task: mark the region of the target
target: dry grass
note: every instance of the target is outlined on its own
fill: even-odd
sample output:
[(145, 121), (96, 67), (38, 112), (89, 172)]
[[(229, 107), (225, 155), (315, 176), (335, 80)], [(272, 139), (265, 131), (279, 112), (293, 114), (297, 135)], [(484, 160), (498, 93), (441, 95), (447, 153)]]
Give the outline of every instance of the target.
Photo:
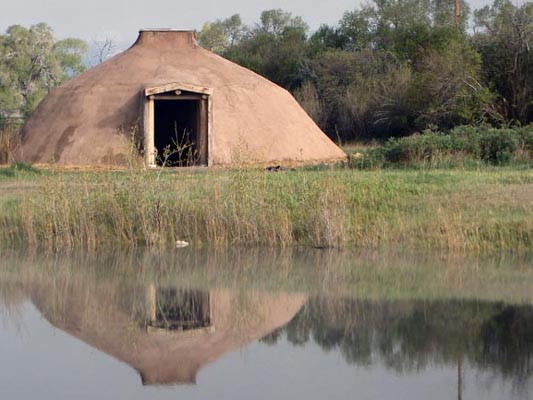
[(8, 127), (4, 129), (0, 129), (0, 165), (6, 165), (14, 161), (14, 154), (20, 143), (20, 138), (18, 132), (18, 127)]
[(533, 172), (498, 169), (483, 171), (389, 171), (357, 172), (345, 170), (310, 171), (298, 170), (279, 173), (240, 169), (227, 172), (221, 171), (201, 173), (173, 172), (159, 174), (151, 172), (49, 173), (35, 180), (43, 185), (38, 190), (12, 196), (10, 202), (0, 201), (0, 239), (4, 243), (22, 243), (54, 249), (80, 247), (91, 249), (109, 246), (130, 246), (170, 247), (178, 240), (186, 240), (197, 246), (230, 246), (238, 244), (277, 246), (305, 245), (319, 247), (376, 247), (393, 245), (406, 247), (443, 249), (457, 251), (487, 251), (498, 249), (529, 251), (533, 246)]

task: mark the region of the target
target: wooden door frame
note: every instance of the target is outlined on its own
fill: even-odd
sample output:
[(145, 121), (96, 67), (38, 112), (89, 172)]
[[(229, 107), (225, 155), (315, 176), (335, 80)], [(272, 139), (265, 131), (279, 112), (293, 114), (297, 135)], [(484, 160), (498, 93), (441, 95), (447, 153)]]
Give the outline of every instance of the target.
[[(145, 165), (152, 169), (156, 167), (155, 131), (154, 127), (155, 119), (155, 111), (154, 102), (157, 100), (198, 100), (198, 116), (199, 120), (198, 125), (199, 129), (198, 148), (200, 156), (199, 165), (212, 166), (212, 157), (210, 157), (213, 129), (212, 97), (213, 89), (211, 88), (178, 82), (145, 88), (142, 93), (143, 102), (143, 139), (144, 157)], [(206, 115), (206, 119), (201, 117)], [(183, 92), (188, 92), (188, 94), (182, 93)]]

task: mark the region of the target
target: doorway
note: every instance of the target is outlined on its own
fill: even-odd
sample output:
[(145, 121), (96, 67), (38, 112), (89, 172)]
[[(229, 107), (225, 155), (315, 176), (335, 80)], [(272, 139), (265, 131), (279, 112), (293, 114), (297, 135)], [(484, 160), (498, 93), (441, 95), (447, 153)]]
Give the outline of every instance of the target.
[(200, 131), (200, 104), (201, 100), (154, 100), (154, 144), (157, 156), (155, 161), (158, 166), (175, 166), (177, 167), (198, 165), (200, 161), (199, 147)]
[(211, 89), (184, 84), (168, 84), (160, 87), (145, 89), (144, 93), (144, 115), (143, 120), (145, 161), (149, 167), (180, 167), (208, 165), (208, 143), (211, 127)]

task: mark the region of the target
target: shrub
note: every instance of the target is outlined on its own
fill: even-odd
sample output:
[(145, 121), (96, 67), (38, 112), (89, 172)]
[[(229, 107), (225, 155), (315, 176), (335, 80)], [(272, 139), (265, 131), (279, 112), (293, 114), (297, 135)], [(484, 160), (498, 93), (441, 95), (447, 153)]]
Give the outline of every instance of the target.
[(448, 135), (444, 135), (438, 132), (426, 131), (424, 133), (396, 139), (389, 139), (384, 147), (384, 157), (387, 162), (407, 164), (412, 163), (427, 163), (432, 164), (443, 158), (448, 156), (458, 151), (452, 137)]
[(519, 151), (523, 152), (527, 156), (529, 156), (529, 158), (533, 158), (533, 125), (528, 125), (528, 126), (518, 129), (518, 143)]
[(357, 152), (352, 154), (349, 154), (348, 159), (348, 164), (349, 168), (358, 169), (364, 169), (364, 170), (381, 168), (384, 164), (384, 152), (382, 147), (368, 149), (361, 152)]
[(41, 174), (41, 171), (37, 169), (30, 165), (21, 162), (17, 162), (10, 165), (9, 167), (0, 169), (0, 177), (4, 176), (5, 177), (14, 177), (21, 174), (24, 175), (37, 175)]
[(517, 149), (518, 140), (518, 136), (517, 132), (509, 129), (503, 129), (501, 130), (491, 130), (481, 137), (480, 140), (481, 159), (492, 164), (499, 165), (509, 164), (513, 157), (513, 156)]
[(533, 159), (533, 126), (518, 128), (507, 128), (497, 129), (486, 125), (476, 126), (459, 126), (446, 133), (428, 130), (402, 138), (392, 138), (379, 147), (367, 152), (356, 159), (352, 157), (349, 164), (351, 168), (366, 169), (389, 165), (416, 166), (443, 166), (475, 164), (481, 162), (496, 165), (505, 165), (512, 162), (531, 163)]

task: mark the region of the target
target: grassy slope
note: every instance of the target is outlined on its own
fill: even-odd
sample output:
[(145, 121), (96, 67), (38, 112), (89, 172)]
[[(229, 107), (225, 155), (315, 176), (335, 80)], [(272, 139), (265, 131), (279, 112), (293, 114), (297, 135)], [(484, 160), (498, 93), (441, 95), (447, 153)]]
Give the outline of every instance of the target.
[(188, 240), (197, 245), (219, 246), (239, 244), (266, 245), (306, 245), (336, 247), (376, 247), (386, 245), (453, 250), (480, 250), (507, 249), (525, 251), (533, 249), (533, 171), (504, 168), (486, 168), (478, 171), (448, 170), (396, 170), (358, 171), (338, 169), (319, 171), (296, 170), (279, 173), (268, 173), (258, 170), (212, 171), (200, 174), (182, 171), (148, 172), (133, 171), (115, 172), (49, 172), (37, 175), (30, 171), (19, 171), (12, 176), (0, 173), (0, 239), (4, 242), (27, 242), (54, 248), (82, 246), (88, 248), (117, 245), (171, 246), (178, 239)]

